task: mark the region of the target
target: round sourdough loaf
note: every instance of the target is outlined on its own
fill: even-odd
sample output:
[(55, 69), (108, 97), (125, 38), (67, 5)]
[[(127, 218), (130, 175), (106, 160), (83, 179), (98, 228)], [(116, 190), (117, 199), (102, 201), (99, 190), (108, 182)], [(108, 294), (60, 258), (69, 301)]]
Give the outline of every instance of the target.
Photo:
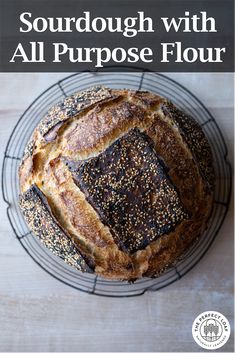
[(67, 263), (82, 271), (95, 273), (107, 278), (133, 281), (141, 277), (156, 277), (179, 260), (205, 230), (212, 210), (214, 183), (214, 174), (212, 162), (212, 155), (207, 139), (197, 122), (164, 98), (148, 92), (110, 89), (105, 87), (96, 87), (70, 96), (49, 111), (36, 128), (26, 148), (19, 171), (20, 187), (20, 207), (31, 230), (52, 252), (60, 257)]

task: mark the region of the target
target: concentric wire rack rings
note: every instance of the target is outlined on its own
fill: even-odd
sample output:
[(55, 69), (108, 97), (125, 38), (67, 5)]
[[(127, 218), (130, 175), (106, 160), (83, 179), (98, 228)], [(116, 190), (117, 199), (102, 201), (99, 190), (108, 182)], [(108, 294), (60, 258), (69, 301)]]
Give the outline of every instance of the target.
[[(156, 291), (179, 279), (195, 266), (209, 248), (218, 233), (227, 212), (231, 193), (231, 167), (227, 160), (227, 148), (220, 130), (214, 118), (199, 100), (185, 88), (173, 80), (161, 74), (137, 70), (128, 68), (128, 72), (85, 72), (71, 75), (50, 87), (35, 100), (21, 116), (10, 137), (5, 151), (2, 170), (2, 190), (4, 199), (7, 204), (7, 214), (15, 235), (23, 247), (36, 263), (53, 277), (74, 288), (85, 292), (99, 295), (120, 297), (141, 295), (147, 290)], [(132, 284), (125, 282), (106, 280), (91, 274), (84, 274), (69, 266), (45, 248), (41, 242), (30, 232), (23, 218), (18, 205), (19, 186), (18, 177), (18, 168), (26, 144), (35, 128), (51, 106), (73, 93), (100, 84), (113, 88), (142, 89), (162, 95), (171, 100), (174, 104), (187, 112), (198, 121), (210, 142), (214, 154), (216, 178), (216, 186), (214, 204), (211, 220), (207, 230), (196, 244), (191, 248), (183, 259), (174, 267), (170, 268), (158, 278), (154, 279), (143, 278)]]

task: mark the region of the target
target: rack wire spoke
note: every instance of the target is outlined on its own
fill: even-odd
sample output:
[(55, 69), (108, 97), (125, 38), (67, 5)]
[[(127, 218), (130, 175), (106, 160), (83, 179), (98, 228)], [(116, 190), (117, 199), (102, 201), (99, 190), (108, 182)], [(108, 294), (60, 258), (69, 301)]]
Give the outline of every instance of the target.
[[(6, 211), (13, 231), (17, 239), (28, 254), (37, 264), (53, 277), (74, 288), (90, 294), (115, 297), (124, 297), (141, 295), (147, 291), (155, 291), (165, 287), (182, 277), (199, 262), (212, 244), (222, 225), (228, 209), (231, 193), (231, 166), (227, 159), (227, 146), (217, 123), (205, 106), (187, 89), (167, 76), (146, 70), (130, 67), (124, 68), (120, 66), (120, 72), (110, 72), (106, 69), (92, 73), (88, 71), (73, 74), (59, 81), (50, 87), (35, 100), (22, 115), (12, 132), (7, 144), (2, 165), (2, 188), (3, 198), (7, 205)], [(27, 226), (20, 211), (18, 204), (19, 187), (18, 182), (18, 167), (26, 144), (36, 126), (52, 105), (57, 103), (76, 91), (80, 91), (99, 84), (115, 88), (125, 88), (137, 90), (147, 90), (166, 97), (179, 107), (195, 118), (203, 129), (212, 146), (215, 162), (216, 182), (215, 199), (211, 219), (207, 230), (176, 265), (170, 268), (158, 278), (143, 278), (132, 284), (125, 282), (107, 280), (96, 275), (82, 273), (69, 266), (46, 249), (40, 241), (36, 239)]]

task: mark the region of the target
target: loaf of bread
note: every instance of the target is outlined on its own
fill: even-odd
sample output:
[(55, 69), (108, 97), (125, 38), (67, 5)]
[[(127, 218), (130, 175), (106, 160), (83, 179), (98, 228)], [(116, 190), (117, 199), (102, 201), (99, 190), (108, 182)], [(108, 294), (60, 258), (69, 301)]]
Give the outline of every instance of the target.
[(214, 185), (214, 173), (211, 149), (202, 129), (196, 121), (164, 98), (148, 92), (112, 89), (104, 87), (95, 87), (88, 90), (74, 94), (52, 108), (36, 128), (26, 148), (19, 171), (20, 187), (20, 206), (27, 223), (34, 234), (55, 254), (80, 271), (95, 273), (106, 278), (133, 281), (142, 277), (157, 277), (169, 267), (176, 264), (205, 231), (212, 209)]

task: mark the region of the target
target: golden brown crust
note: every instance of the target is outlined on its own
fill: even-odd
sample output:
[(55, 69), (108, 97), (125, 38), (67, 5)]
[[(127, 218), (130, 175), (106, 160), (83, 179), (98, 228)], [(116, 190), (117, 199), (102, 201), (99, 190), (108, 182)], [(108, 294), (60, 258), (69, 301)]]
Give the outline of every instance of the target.
[[(165, 99), (154, 94), (140, 91), (114, 90), (99, 87), (85, 92), (77, 93), (49, 112), (36, 129), (28, 146), (19, 171), (22, 200), (26, 198), (34, 184), (44, 193), (43, 200), (37, 208), (45, 210), (45, 204), (51, 216), (74, 245), (98, 275), (113, 279), (134, 280), (142, 276), (153, 277), (157, 276), (181, 257), (205, 230), (211, 210), (213, 199), (214, 175), (210, 147), (199, 125)], [(34, 213), (27, 203), (21, 201), (21, 208), (32, 228)], [(159, 227), (164, 218), (169, 227)], [(137, 222), (140, 217), (146, 230)], [(147, 208), (146, 199), (153, 200)], [(126, 198), (128, 202), (125, 207), (122, 198)], [(163, 189), (158, 187), (164, 183)]]
[(125, 101), (117, 101), (114, 107), (109, 104), (103, 105), (102, 110), (100, 105), (90, 113), (84, 116), (79, 119), (67, 129), (64, 138), (63, 151), (63, 155), (72, 154), (77, 151), (83, 152), (84, 151), (90, 151), (106, 141), (114, 134), (118, 136), (119, 132), (124, 128), (124, 132), (128, 128), (143, 123), (145, 118), (145, 110), (141, 107), (137, 106)]
[(50, 109), (48, 113), (44, 119), (43, 118), (38, 127), (40, 134), (46, 138), (47, 135), (50, 130), (59, 124), (75, 116), (82, 111), (87, 108), (97, 103), (111, 98), (110, 90), (104, 87), (94, 87), (94, 88), (72, 95), (56, 106)]

